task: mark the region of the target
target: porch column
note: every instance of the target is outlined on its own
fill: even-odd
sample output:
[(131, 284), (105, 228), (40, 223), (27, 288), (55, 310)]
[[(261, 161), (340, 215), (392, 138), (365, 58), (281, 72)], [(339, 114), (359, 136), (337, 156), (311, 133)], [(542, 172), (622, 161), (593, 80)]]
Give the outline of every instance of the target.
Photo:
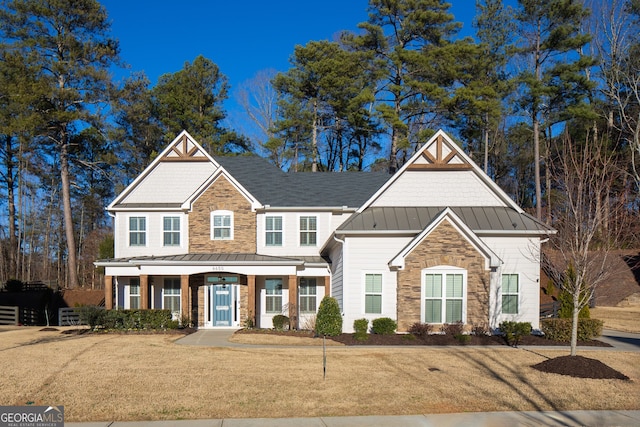
[(190, 308), (190, 304), (189, 297), (190, 299), (189, 284), (189, 275), (181, 275), (181, 315), (191, 317)]
[(257, 326), (256, 321), (256, 275), (247, 275), (248, 294), (247, 299), (248, 299), (247, 304), (247, 316), (252, 322), (254, 326)]
[(105, 308), (108, 309), (113, 309), (113, 276), (104, 276), (105, 303)]
[(289, 300), (289, 311), (288, 315), (290, 319), (290, 324), (291, 328), (298, 328), (298, 314), (299, 310), (298, 303), (298, 285), (297, 276), (288, 276)]
[(149, 309), (149, 275), (139, 275), (140, 285), (140, 309)]

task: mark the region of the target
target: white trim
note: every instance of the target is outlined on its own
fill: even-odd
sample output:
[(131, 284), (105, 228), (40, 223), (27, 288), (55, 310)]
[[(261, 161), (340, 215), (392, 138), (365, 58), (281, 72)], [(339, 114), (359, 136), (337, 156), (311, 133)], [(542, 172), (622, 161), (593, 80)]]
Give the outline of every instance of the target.
[[(184, 238), (183, 230), (184, 228), (183, 223), (183, 219), (184, 215), (174, 215), (169, 214), (161, 216), (162, 236), (162, 247), (176, 247), (183, 248)], [(175, 230), (168, 231), (164, 229), (165, 218), (178, 218), (179, 222), (179, 231), (178, 229), (179, 237), (179, 245), (166, 245), (164, 237), (165, 237), (165, 232), (175, 232)]]
[[(234, 212), (227, 210), (216, 210), (210, 212), (210, 240), (227, 241), (234, 240)], [(230, 232), (228, 238), (215, 238), (214, 233), (215, 229), (214, 224), (214, 217), (220, 216), (222, 217), (226, 216), (230, 216)], [(224, 227), (217, 227), (221, 229), (227, 228), (223, 226)]]
[[(318, 215), (304, 214), (298, 214), (296, 218), (297, 228), (297, 243), (298, 247), (304, 248), (313, 247), (318, 247), (319, 225), (319, 220)], [(315, 218), (315, 224), (316, 228), (312, 231), (315, 232), (316, 239), (315, 240), (315, 244), (304, 245), (301, 243), (300, 234), (303, 232), (300, 227), (300, 220), (302, 217), (309, 218)], [(310, 233), (307, 229), (305, 232)]]
[[(265, 248), (276, 247), (276, 248), (281, 247), (285, 247), (286, 243), (285, 242), (285, 215), (280, 215), (264, 214), (264, 244)], [(268, 244), (267, 237), (267, 232), (277, 232), (278, 230), (267, 230), (267, 218), (281, 218), (281, 227), (280, 231), (281, 235), (281, 245)]]
[[(149, 246), (149, 234), (150, 236), (149, 218), (147, 214), (133, 214), (125, 216), (126, 224), (126, 229), (127, 247), (140, 248)], [(138, 245), (140, 244), (132, 245), (131, 242), (131, 238), (130, 219), (133, 218), (145, 218), (145, 228), (144, 232), (145, 236), (145, 245)], [(134, 232), (141, 232), (138, 230)]]
[[(440, 299), (443, 303), (441, 309), (441, 323), (445, 323), (446, 319), (446, 276), (450, 274), (463, 275), (462, 292), (462, 303), (461, 318), (463, 324), (467, 324), (467, 286), (468, 274), (466, 269), (447, 265), (438, 266), (427, 268), (421, 270), (421, 281), (420, 318), (422, 323), (426, 323), (425, 316), (425, 284), (426, 286), (425, 279), (427, 274), (434, 275), (442, 275), (442, 295)], [(434, 323), (440, 323), (440, 322), (431, 322)]]
[[(366, 316), (374, 316), (379, 315), (381, 316), (384, 312), (384, 294), (385, 272), (384, 270), (362, 270), (362, 289), (362, 313)], [(368, 313), (366, 310), (366, 296), (368, 295), (366, 287), (366, 279), (368, 275), (379, 275), (381, 279), (381, 289), (380, 293), (369, 293), (369, 295), (380, 295), (380, 313)]]
[[(515, 317), (521, 314), (522, 301), (521, 300), (522, 295), (521, 274), (519, 273), (508, 273), (502, 272), (500, 275), (499, 285), (498, 283), (499, 305), (500, 315), (505, 316), (511, 316)], [(506, 294), (511, 296), (516, 295), (517, 297), (517, 308), (516, 313), (504, 313), (502, 299), (505, 295), (503, 291), (503, 276), (516, 276), (517, 280), (518, 292), (515, 294), (512, 293)]]

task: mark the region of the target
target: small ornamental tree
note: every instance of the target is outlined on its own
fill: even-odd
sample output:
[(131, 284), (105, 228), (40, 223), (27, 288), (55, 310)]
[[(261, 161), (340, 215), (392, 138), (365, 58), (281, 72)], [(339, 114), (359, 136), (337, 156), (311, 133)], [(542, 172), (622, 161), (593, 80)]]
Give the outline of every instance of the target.
[(321, 336), (336, 336), (342, 333), (342, 318), (339, 305), (336, 299), (326, 295), (322, 300), (320, 304), (316, 318), (316, 333)]

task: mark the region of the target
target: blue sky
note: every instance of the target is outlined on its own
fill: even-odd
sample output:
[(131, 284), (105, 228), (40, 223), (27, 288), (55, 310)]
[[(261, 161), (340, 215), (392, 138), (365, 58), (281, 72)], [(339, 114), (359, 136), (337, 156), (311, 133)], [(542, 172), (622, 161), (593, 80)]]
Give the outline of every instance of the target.
[[(161, 74), (178, 72), (186, 61), (192, 62), (198, 55), (203, 55), (218, 65), (222, 73), (228, 78), (231, 89), (229, 99), (225, 104), (231, 124), (241, 120), (241, 111), (234, 101), (234, 89), (261, 70), (270, 69), (285, 71), (289, 68), (289, 58), (297, 44), (303, 45), (312, 40), (332, 40), (341, 30), (357, 30), (357, 24), (367, 20), (368, 0), (235, 0), (153, 0), (100, 0), (107, 10), (112, 25), (110, 34), (120, 42), (121, 58), (131, 68), (117, 72), (116, 78), (121, 78), (135, 71), (144, 71), (154, 86)], [(475, 11), (475, 0), (450, 0), (456, 20), (464, 24), (462, 35), (473, 34), (472, 21)]]

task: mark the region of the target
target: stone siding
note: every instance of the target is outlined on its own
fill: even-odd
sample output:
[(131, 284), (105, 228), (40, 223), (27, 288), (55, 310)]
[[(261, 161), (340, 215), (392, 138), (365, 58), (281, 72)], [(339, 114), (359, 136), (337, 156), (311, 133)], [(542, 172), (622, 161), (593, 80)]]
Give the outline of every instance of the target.
[(467, 301), (466, 320), (467, 324), (483, 322), (489, 324), (489, 295), (490, 273), (485, 267), (485, 259), (452, 225), (446, 218), (442, 223), (431, 232), (405, 259), (405, 268), (398, 272), (397, 306), (399, 331), (407, 331), (413, 323), (422, 321), (420, 311), (421, 303), (422, 269), (446, 265), (467, 269)]
[[(252, 212), (250, 202), (224, 177), (219, 177), (193, 204), (192, 210), (189, 214), (189, 253), (256, 253), (256, 213)], [(210, 213), (217, 210), (227, 210), (233, 212), (233, 240), (211, 240)]]

